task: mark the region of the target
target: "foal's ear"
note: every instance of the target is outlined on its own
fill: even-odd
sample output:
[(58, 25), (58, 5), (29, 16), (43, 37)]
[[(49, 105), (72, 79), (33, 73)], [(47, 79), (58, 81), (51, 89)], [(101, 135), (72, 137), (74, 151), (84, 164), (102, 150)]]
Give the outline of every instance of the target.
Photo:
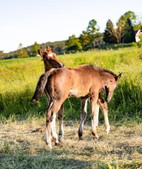
[(118, 81), (121, 77), (122, 73), (121, 73), (116, 77), (116, 81)]
[(38, 52), (39, 55), (42, 56), (43, 51), (39, 49)]

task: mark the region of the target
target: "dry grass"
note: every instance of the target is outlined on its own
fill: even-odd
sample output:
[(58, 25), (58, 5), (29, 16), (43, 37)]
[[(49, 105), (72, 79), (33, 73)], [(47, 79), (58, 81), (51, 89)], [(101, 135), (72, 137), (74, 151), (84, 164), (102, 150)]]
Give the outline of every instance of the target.
[(53, 146), (53, 150), (49, 150), (45, 144), (45, 133), (38, 132), (33, 134), (31, 131), (40, 126), (44, 126), (45, 118), (40, 120), (33, 120), (30, 122), (25, 121), (19, 122), (9, 122), (6, 124), (2, 124), (0, 128), (0, 168), (41, 168), (78, 168), (130, 168), (142, 168), (142, 124), (132, 124), (120, 126), (111, 126), (111, 131), (109, 135), (105, 134), (103, 125), (98, 126), (98, 133), (100, 137), (98, 141), (92, 139), (91, 128), (89, 124), (84, 125), (84, 140), (80, 141), (79, 142), (77, 134), (78, 126), (78, 122), (64, 122), (64, 128), (65, 134), (64, 138), (62, 142), (59, 146)]

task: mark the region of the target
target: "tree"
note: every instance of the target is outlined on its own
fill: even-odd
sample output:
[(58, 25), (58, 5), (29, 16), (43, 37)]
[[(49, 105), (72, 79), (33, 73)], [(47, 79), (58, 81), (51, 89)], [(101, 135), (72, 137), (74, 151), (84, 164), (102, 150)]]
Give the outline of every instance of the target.
[(130, 19), (133, 25), (136, 23), (136, 18), (137, 18), (134, 12), (130, 11), (126, 11), (128, 12), (124, 13), (123, 18), (125, 22), (126, 22), (128, 18)]
[(134, 42), (135, 40), (134, 25), (136, 22), (136, 16), (134, 12), (130, 11), (129, 11), (125, 13), (123, 13), (125, 14), (121, 16), (117, 24), (118, 28), (117, 30), (119, 37), (120, 40), (121, 38), (121, 42), (127, 43)]
[(122, 41), (122, 39), (124, 35), (123, 28), (124, 22), (123, 17), (120, 17), (117, 23), (117, 27), (115, 31), (114, 32), (114, 36), (116, 37), (117, 41), (117, 43), (121, 43)]
[(75, 35), (71, 35), (73, 36), (70, 36), (68, 40), (66, 42), (67, 47), (67, 51), (75, 51), (83, 49), (82, 48), (82, 46), (80, 42), (79, 41), (79, 37), (78, 39)]
[(40, 47), (40, 46), (36, 41), (32, 47), (32, 54), (33, 56), (37, 56), (38, 52), (38, 50)]
[(94, 34), (99, 31), (99, 26), (97, 25), (97, 21), (93, 19), (91, 21), (90, 20), (87, 28), (87, 32), (90, 34)]
[[(133, 26), (136, 22), (136, 16), (133, 11), (129, 11), (125, 13), (125, 14), (121, 16), (116, 24), (116, 28), (112, 27), (110, 21), (109, 20), (109, 24), (111, 27), (108, 28), (108, 24), (107, 22), (106, 30), (104, 36), (104, 40), (106, 41), (110, 41), (106, 38), (109, 38), (110, 35), (114, 37), (115, 37), (117, 44), (118, 43), (125, 42), (129, 43), (127, 42), (133, 42), (135, 37), (134, 28)], [(115, 43), (115, 39), (114, 42), (112, 43)]]
[[(117, 28), (114, 28), (113, 23), (112, 24), (111, 20), (108, 20), (106, 27), (106, 29), (104, 35), (104, 41), (110, 43), (121, 43), (122, 37), (123, 36), (122, 31), (123, 30), (122, 27), (122, 21), (123, 23), (122, 18), (120, 18), (117, 23)], [(112, 39), (109, 39), (110, 38)]]
[(134, 42), (135, 40), (135, 34), (134, 29), (132, 23), (132, 21), (128, 18), (125, 24), (125, 26), (123, 32), (124, 30), (123, 42), (128, 43)]
[(90, 20), (87, 28), (87, 32), (90, 39), (90, 44), (91, 44), (95, 37), (98, 35), (99, 27), (97, 24), (97, 21), (93, 19), (91, 21)]
[(89, 45), (90, 43), (90, 39), (89, 35), (87, 31), (82, 31), (82, 33), (79, 37), (79, 40), (81, 44), (83, 47)]
[(84, 49), (85, 48), (90, 48), (94, 47), (94, 42), (93, 44), (94, 38), (95, 38), (99, 36), (101, 34), (97, 31), (99, 31), (99, 26), (97, 25), (97, 21), (93, 19), (91, 21), (90, 20), (87, 28), (86, 31), (82, 31), (82, 33), (79, 37), (80, 42)]
[(20, 42), (17, 52), (17, 57), (20, 58), (25, 58), (30, 56), (28, 54), (22, 46), (22, 44)]
[(110, 43), (110, 44), (118, 42), (117, 41), (115, 34), (114, 36), (115, 32), (114, 34), (115, 31), (114, 26), (111, 20), (109, 19), (107, 22), (105, 31), (103, 35), (103, 39), (106, 43)]

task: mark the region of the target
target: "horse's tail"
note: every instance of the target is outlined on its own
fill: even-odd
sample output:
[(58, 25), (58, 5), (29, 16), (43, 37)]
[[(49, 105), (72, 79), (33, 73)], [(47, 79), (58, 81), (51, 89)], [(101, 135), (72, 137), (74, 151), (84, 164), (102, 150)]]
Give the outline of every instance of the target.
[(48, 78), (48, 77), (50, 74), (50, 72), (48, 72), (44, 73), (43, 75), (41, 75), (37, 84), (37, 86), (34, 94), (30, 102), (31, 103), (36, 103), (40, 98), (45, 88)]

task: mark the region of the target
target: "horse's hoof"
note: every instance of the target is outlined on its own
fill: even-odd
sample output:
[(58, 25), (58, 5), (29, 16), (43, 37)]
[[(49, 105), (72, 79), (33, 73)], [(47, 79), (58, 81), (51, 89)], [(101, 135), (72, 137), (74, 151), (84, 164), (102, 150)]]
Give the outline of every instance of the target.
[(108, 133), (109, 135), (110, 127), (110, 126), (108, 126), (105, 130), (107, 135)]
[(55, 146), (58, 146), (59, 144), (59, 142), (55, 142)]
[(46, 141), (46, 144), (50, 150), (52, 149), (52, 145), (47, 143)]
[(94, 140), (98, 140), (99, 138), (98, 134), (97, 136), (96, 134), (93, 138)]
[(61, 137), (59, 135), (58, 140), (60, 143), (61, 141)]
[(79, 137), (79, 140), (83, 140), (83, 137)]

